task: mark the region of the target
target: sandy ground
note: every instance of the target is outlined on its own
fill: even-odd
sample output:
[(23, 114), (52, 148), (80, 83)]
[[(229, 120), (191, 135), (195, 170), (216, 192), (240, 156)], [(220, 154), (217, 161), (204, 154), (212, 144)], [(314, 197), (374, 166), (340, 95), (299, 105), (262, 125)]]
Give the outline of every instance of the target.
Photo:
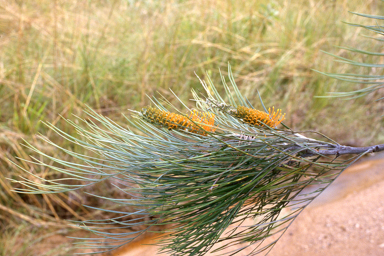
[[(342, 175), (308, 207), (302, 212), (268, 255), (273, 256), (298, 256), (302, 255), (321, 256), (325, 255), (374, 256), (384, 255), (384, 154), (379, 157), (371, 158), (344, 171)], [(153, 237), (148, 236), (143, 239), (114, 252), (112, 256), (149, 256), (156, 255), (156, 246), (142, 245), (154, 243)], [(244, 256), (250, 253), (251, 249), (238, 254)], [(214, 255), (223, 255), (223, 252)], [(248, 220), (251, 225), (253, 220)]]
[(352, 193), (345, 198), (325, 205), (309, 208), (300, 215), (273, 249), (269, 255), (271, 256), (296, 255), (310, 255), (314, 256), (321, 255), (340, 255), (359, 256), (366, 255), (375, 256), (384, 255), (384, 180), (361, 191)]

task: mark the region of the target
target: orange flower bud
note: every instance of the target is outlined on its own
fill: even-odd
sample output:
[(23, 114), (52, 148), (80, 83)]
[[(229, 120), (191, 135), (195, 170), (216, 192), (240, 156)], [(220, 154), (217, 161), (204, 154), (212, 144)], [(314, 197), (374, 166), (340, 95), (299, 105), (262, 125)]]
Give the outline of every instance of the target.
[(257, 126), (262, 126), (266, 125), (272, 128), (274, 128), (284, 120), (285, 114), (283, 116), (281, 110), (279, 109), (275, 111), (274, 106), (273, 109), (269, 108), (269, 113), (268, 113), (254, 109), (248, 108), (243, 106), (239, 106), (235, 112), (233, 113), (233, 117), (234, 116), (241, 119), (246, 123)]
[(216, 128), (212, 126), (214, 125), (215, 115), (212, 113), (204, 112), (200, 112), (196, 110), (191, 111), (189, 118), (185, 117), (185, 116), (174, 113), (164, 111), (151, 107), (142, 109), (141, 113), (149, 122), (161, 125), (168, 128), (169, 130), (176, 129), (186, 130), (190, 132), (205, 135), (207, 134), (206, 131), (211, 132), (215, 132)]

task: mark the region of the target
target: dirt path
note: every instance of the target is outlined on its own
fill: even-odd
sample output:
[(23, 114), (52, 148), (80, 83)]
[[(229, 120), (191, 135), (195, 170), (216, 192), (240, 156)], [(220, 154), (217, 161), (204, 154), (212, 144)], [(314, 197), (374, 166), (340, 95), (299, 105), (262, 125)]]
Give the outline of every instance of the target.
[[(373, 256), (384, 255), (384, 155), (380, 159), (368, 160), (347, 169), (329, 188), (301, 213), (270, 253), (269, 256), (298, 256), (302, 255), (321, 256), (343, 255), (356, 256), (368, 255)], [(142, 240), (132, 243), (111, 255), (116, 256), (142, 256), (163, 255), (167, 254), (156, 254), (156, 246), (142, 245), (154, 243), (153, 236), (147, 236)], [(251, 250), (247, 250), (238, 255), (248, 255)], [(223, 255), (223, 252), (214, 255)], [(250, 225), (254, 220), (249, 220)]]

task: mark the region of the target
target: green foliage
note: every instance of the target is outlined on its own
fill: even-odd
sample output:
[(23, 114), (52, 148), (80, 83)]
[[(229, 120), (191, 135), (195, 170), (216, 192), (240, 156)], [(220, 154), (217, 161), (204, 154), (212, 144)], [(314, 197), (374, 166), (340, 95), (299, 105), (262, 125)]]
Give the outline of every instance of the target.
[[(253, 126), (230, 114), (227, 109), (242, 106), (253, 108), (247, 99), (242, 96), (229, 69), (231, 86), (222, 78), (226, 95), (221, 96), (210, 80), (202, 83), (206, 96), (193, 91), (196, 108), (202, 112), (211, 112), (215, 114), (214, 130), (206, 130), (205, 135), (177, 129), (172, 130), (147, 122), (141, 112), (135, 111), (135, 120), (126, 119), (131, 128), (124, 128), (111, 120), (89, 109), (86, 129), (71, 120), (67, 120), (83, 138), (72, 136), (49, 124), (50, 128), (71, 142), (99, 156), (80, 154), (48, 142), (81, 162), (77, 163), (52, 157), (28, 144), (31, 149), (46, 157), (45, 161), (33, 162), (63, 174), (67, 177), (49, 180), (36, 176), (37, 180), (13, 180), (22, 185), (17, 192), (34, 194), (65, 192), (82, 189), (108, 180), (124, 194), (119, 198), (106, 196), (102, 193), (94, 196), (112, 202), (114, 209), (86, 206), (92, 209), (117, 214), (112, 218), (82, 221), (78, 224), (101, 237), (85, 242), (85, 247), (102, 251), (113, 249), (129, 242), (154, 226), (165, 225), (169, 227), (165, 232), (169, 235), (162, 240), (163, 250), (174, 255), (204, 255), (218, 242), (225, 241), (226, 245), (219, 247), (216, 251), (241, 243), (245, 246), (233, 252), (235, 254), (249, 246), (255, 246), (252, 255), (269, 251), (300, 212), (335, 179), (340, 172), (363, 154), (348, 159), (323, 156), (319, 151), (336, 148), (338, 144), (322, 136), (325, 141), (308, 138), (286, 127), (280, 130), (266, 126)], [(166, 110), (167, 106), (154, 97), (152, 102), (158, 109)], [(255, 218), (255, 225), (239, 227), (246, 218)], [(117, 228), (136, 230), (128, 232), (107, 232)], [(281, 211), (286, 208), (292, 209), (288, 215), (283, 216)], [(316, 189), (308, 189), (308, 185), (316, 185)], [(194, 123), (203, 129), (202, 124)], [(47, 164), (48, 160), (56, 164)], [(231, 224), (236, 225), (228, 230)], [(276, 236), (272, 241), (267, 239)]]
[[(366, 32), (371, 32), (370, 35), (364, 35), (365, 38), (377, 41), (376, 45), (368, 45), (366, 50), (362, 49), (365, 45), (360, 46), (359, 48), (339, 47), (352, 53), (354, 58), (359, 60), (355, 60), (329, 53), (328, 54), (336, 58), (338, 62), (354, 66), (361, 67), (361, 71), (358, 73), (327, 73), (319, 72), (333, 78), (343, 81), (357, 83), (363, 87), (359, 89), (348, 92), (332, 92), (330, 96), (323, 96), (326, 97), (346, 97), (350, 99), (365, 96), (372, 93), (376, 93), (376, 100), (383, 100), (384, 96), (378, 92), (379, 89), (384, 88), (383, 82), (384, 78), (383, 70), (384, 66), (379, 59), (380, 57), (384, 56), (381, 50), (382, 46), (384, 31), (383, 26), (379, 24), (384, 20), (384, 16), (370, 15), (353, 12), (351, 13), (374, 21), (375, 25), (365, 25), (353, 23), (346, 23), (349, 25), (362, 28)], [(376, 62), (378, 63), (371, 63)]]

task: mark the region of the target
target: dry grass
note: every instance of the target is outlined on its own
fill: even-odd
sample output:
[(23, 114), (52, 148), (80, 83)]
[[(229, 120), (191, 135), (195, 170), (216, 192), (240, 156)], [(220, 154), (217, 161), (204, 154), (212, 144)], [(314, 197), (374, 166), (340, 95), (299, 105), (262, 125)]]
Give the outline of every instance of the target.
[[(0, 229), (5, 230), (35, 227), (47, 226), (60, 227), (67, 224), (63, 219), (70, 218), (82, 219), (92, 214), (82, 204), (99, 205), (103, 203), (90, 198), (80, 198), (75, 192), (64, 195), (19, 195), (12, 192), (12, 185), (7, 179), (21, 175), (29, 179), (36, 179), (27, 175), (9, 161), (18, 163), (28, 170), (47, 178), (57, 175), (43, 167), (20, 162), (17, 158), (31, 159), (29, 151), (20, 144), (24, 138), (51, 155), (69, 160), (69, 156), (50, 147), (37, 138), (34, 134), (42, 133), (61, 146), (76, 151), (81, 149), (70, 144), (44, 126), (39, 120), (50, 122), (69, 134), (75, 134), (71, 126), (61, 121), (59, 116), (74, 119), (73, 115), (84, 117), (83, 110), (86, 104), (117, 121), (123, 123), (122, 113), (127, 113), (127, 109), (139, 109), (149, 103), (145, 95), (158, 91), (165, 96), (172, 98), (168, 88), (172, 88), (184, 101), (190, 97), (190, 89), (199, 87), (195, 72), (204, 79), (206, 70), (216, 83), (220, 83), (218, 68), (226, 75), (227, 63), (231, 64), (238, 85), (248, 98), (257, 103), (257, 90), (259, 90), (267, 106), (273, 105), (284, 110), (287, 124), (297, 130), (312, 129), (322, 132), (346, 144), (363, 145), (384, 140), (379, 132), (382, 121), (379, 114), (383, 107), (383, 103), (373, 101), (370, 97), (347, 102), (313, 97), (327, 92), (349, 90), (359, 86), (331, 80), (310, 69), (335, 72), (372, 72), (354, 67), (342, 65), (319, 51), (324, 50), (346, 57), (351, 55), (343, 49), (336, 49), (334, 44), (376, 50), (380, 46), (359, 36), (360, 29), (344, 25), (340, 21), (360, 22), (361, 18), (348, 14), (348, 10), (374, 14), (378, 9), (378, 1), (347, 0), (325, 1), (304, 0), (220, 1), (116, 1), (45, 0), (33, 1), (0, 1), (0, 185)], [(117, 193), (107, 184), (92, 189), (102, 189)], [(21, 232), (11, 232), (7, 239), (15, 239)], [(21, 219), (26, 224), (18, 226)], [(383, 61), (372, 58), (372, 62)]]

